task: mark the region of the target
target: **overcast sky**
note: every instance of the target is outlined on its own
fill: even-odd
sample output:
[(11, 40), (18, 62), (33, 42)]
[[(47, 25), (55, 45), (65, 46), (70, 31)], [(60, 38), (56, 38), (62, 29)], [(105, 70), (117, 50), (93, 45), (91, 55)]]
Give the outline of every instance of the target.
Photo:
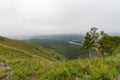
[(101, 30), (103, 30), (106, 32), (120, 32), (120, 0), (0, 0), (0, 35), (7, 36), (13, 36), (32, 35), (52, 34), (70, 34), (75, 33), (73, 34), (80, 33), (84, 33), (89, 30), (90, 27), (97, 27)]

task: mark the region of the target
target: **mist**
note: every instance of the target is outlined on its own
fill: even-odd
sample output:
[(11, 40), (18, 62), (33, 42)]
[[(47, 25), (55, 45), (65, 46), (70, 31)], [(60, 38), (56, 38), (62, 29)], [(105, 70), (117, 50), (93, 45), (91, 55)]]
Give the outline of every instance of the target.
[(118, 0), (75, 0), (0, 0), (0, 35), (11, 37), (12, 36), (26, 36), (37, 35), (64, 34), (82, 34), (89, 30), (89, 28), (94, 27), (96, 27), (100, 29), (101, 30), (103, 30), (108, 33), (119, 33), (120, 31), (120, 5), (120, 1)]

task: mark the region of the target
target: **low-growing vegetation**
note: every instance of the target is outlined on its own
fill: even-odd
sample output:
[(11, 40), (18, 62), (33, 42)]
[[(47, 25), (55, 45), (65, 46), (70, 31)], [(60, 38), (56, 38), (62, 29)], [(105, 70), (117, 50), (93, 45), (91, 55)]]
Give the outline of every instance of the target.
[[(34, 44), (24, 41), (15, 40), (9, 39), (2, 37), (0, 39), (0, 80), (120, 80), (119, 78), (120, 72), (120, 37), (116, 36), (111, 36), (107, 35), (103, 37), (96, 43), (101, 45), (103, 46), (99, 46), (103, 49), (109, 54), (105, 56), (100, 56), (94, 55), (89, 58), (90, 57), (81, 58), (81, 55), (79, 58), (72, 60), (67, 60), (64, 56), (53, 50), (38, 46)], [(91, 50), (93, 46), (89, 46), (89, 47), (85, 49)], [(87, 55), (85, 54), (81, 54), (85, 56)]]

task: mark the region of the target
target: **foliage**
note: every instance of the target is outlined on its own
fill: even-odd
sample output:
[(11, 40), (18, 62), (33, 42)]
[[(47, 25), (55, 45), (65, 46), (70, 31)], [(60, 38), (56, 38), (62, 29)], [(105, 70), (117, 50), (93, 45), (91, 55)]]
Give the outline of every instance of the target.
[[(80, 55), (82, 55), (87, 54), (85, 53), (89, 54), (89, 58), (90, 57), (92, 56), (93, 48), (97, 47), (96, 44), (97, 46), (97, 42), (99, 38), (99, 33), (95, 31), (99, 30), (96, 28), (90, 28), (92, 29), (88, 32), (87, 32), (85, 36), (83, 45), (80, 49), (81, 53), (80, 51)], [(85, 55), (85, 56), (86, 56), (87, 55)]]
[(120, 43), (120, 37), (118, 36), (104, 36), (98, 41), (100, 42), (98, 42), (101, 46), (107, 53), (112, 54), (114, 49), (117, 47), (118, 47), (118, 46)]
[[(31, 51), (32, 50), (34, 50), (34, 47), (29, 47), (34, 45), (32, 44), (28, 45), (26, 42), (18, 41), (14, 40), (17, 42), (15, 44), (14, 41), (11, 41), (12, 43), (9, 43), (9, 39), (2, 38), (7, 42), (6, 43), (0, 42), (0, 62), (4, 63), (10, 66), (12, 70), (11, 74), (8, 75), (9, 80), (74, 80), (78, 78), (82, 80), (117, 80), (117, 77), (120, 73), (120, 45), (116, 46), (113, 47), (113, 53), (115, 54), (114, 56), (112, 55), (104, 57), (98, 58), (100, 57), (95, 57), (83, 59), (78, 59), (74, 60), (64, 61), (61, 62), (57, 60), (52, 57), (52, 59), (44, 57), (44, 51), (48, 50), (43, 48), (44, 47), (39, 47), (41, 51), (42, 48), (43, 50), (43, 52), (41, 52), (40, 50), (41, 54), (37, 55)], [(0, 71), (0, 78), (5, 76), (3, 71)], [(22, 45), (17, 45), (20, 44)], [(13, 45), (11, 44), (13, 43)], [(30, 48), (31, 50), (29, 50)], [(26, 45), (28, 46), (25, 46)], [(42, 54), (43, 53), (43, 56)]]
[[(93, 55), (97, 55), (96, 54), (99, 55), (98, 54), (104, 56), (108, 54), (112, 54), (115, 47), (116, 48), (120, 43), (120, 37), (116, 36), (111, 36), (105, 33), (103, 32), (105, 31), (97, 32), (96, 33), (97, 29), (98, 28), (91, 28), (91, 30), (85, 34), (87, 35), (85, 36), (83, 45), (80, 49), (81, 53), (80, 51), (80, 56), (82, 56), (82, 55), (86, 57), (87, 57), (86, 54), (89, 54), (90, 58), (92, 54)], [(95, 54), (93, 53), (97, 53)]]

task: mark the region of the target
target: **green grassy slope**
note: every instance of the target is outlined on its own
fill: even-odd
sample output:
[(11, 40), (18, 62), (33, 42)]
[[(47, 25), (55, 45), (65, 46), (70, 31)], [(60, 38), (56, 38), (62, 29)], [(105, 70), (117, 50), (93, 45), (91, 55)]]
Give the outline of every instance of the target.
[[(51, 61), (47, 60), (49, 59), (42, 58), (42, 57), (31, 54), (29, 52), (19, 49), (9, 46), (8, 46), (1, 44), (0, 45), (0, 63), (3, 63), (10, 66), (12, 70), (12, 74), (9, 74), (1, 70), (0, 71), (1, 71), (0, 76), (0, 80), (2, 80), (1, 78), (7, 74), (11, 77), (9, 77), (10, 79), (11, 80), (24, 80), (28, 77), (33, 74), (35, 75), (40, 74), (36, 72), (40, 72), (38, 71), (42, 69), (44, 70), (48, 69), (44, 67), (47, 67), (50, 63), (51, 65)], [(39, 69), (36, 71), (34, 70)], [(0, 69), (2, 69), (1, 66)]]
[[(51, 68), (53, 63), (56, 62), (58, 62), (58, 60), (65, 60), (66, 58), (60, 54), (53, 50), (52, 50), (45, 48), (39, 46), (39, 47), (31, 43), (17, 40), (9, 39), (4, 37), (0, 37), (0, 80), (4, 79), (8, 77), (11, 80), (28, 80), (32, 78), (36, 80), (42, 80), (41, 76), (43, 77), (45, 73), (47, 73), (50, 68)], [(6, 66), (9, 66), (11, 68), (11, 72), (6, 72), (8, 71), (4, 70)], [(3, 68), (1, 64), (4, 64), (4, 66)]]
[(0, 44), (2, 44), (12, 47), (26, 51), (32, 54), (34, 54), (42, 57), (47, 59), (54, 60), (58, 60), (56, 59), (61, 60), (67, 59), (65, 57), (54, 50), (49, 49), (39, 46), (36, 45), (27, 41), (23, 41), (10, 39), (4, 37), (0, 37)]
[(54, 68), (52, 68), (49, 70), (49, 74), (45, 74), (44, 76), (45, 76), (43, 80), (70, 80), (77, 80), (75, 79), (84, 80), (119, 80), (118, 77), (120, 74), (120, 47), (118, 47), (117, 49), (116, 47), (117, 53), (113, 56), (99, 57), (95, 57), (88, 59), (90, 58), (86, 59), (81, 59), (71, 60), (64, 62), (54, 63)]
[[(117, 50), (117, 54), (115, 56), (111, 56), (100, 58), (96, 57), (89, 59), (79, 59), (62, 62), (53, 62), (43, 58), (33, 55), (32, 55), (28, 53), (17, 49), (2, 45), (0, 45), (0, 51), (2, 48), (2, 53), (0, 53), (0, 62), (2, 62), (8, 65), (12, 68), (12, 72), (8, 74), (8, 78), (11, 80), (32, 80), (30, 79), (37, 80), (74, 80), (77, 78), (79, 78), (83, 80), (117, 80), (117, 77), (120, 73), (120, 54), (119, 49), (120, 47), (115, 50)], [(4, 76), (3, 72), (2, 74), (0, 72), (0, 77), (1, 79), (1, 75)]]

